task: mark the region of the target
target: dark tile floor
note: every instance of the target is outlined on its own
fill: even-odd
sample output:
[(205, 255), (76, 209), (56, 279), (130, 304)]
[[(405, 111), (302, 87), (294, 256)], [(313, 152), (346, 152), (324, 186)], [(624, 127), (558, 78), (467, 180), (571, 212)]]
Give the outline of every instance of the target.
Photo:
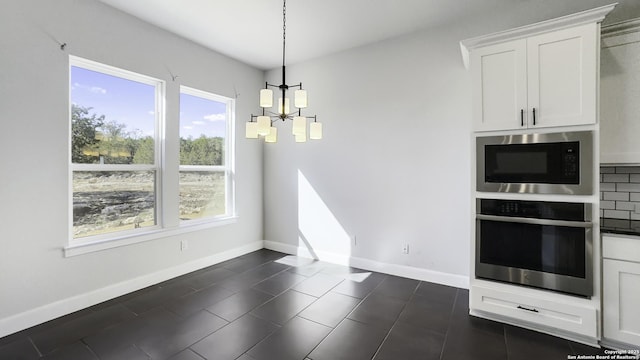
[(403, 359), (489, 359), (493, 360), (546, 359), (567, 359), (567, 355), (602, 354), (601, 350), (531, 331), (468, 316), (468, 291), (445, 286), (303, 259), (267, 250), (260, 250), (103, 303), (0, 339), (0, 359), (61, 359), (65, 360), (102, 359), (132, 360), (145, 359), (199, 360), (206, 359), (276, 360)]

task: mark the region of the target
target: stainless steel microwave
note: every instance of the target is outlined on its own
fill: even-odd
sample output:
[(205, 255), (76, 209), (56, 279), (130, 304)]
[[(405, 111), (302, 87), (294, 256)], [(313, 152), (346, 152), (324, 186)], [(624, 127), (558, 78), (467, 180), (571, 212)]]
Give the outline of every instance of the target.
[(477, 190), (483, 192), (534, 193), (547, 194), (558, 194), (591, 195), (593, 191), (593, 132), (589, 131), (574, 132), (476, 137), (477, 168)]

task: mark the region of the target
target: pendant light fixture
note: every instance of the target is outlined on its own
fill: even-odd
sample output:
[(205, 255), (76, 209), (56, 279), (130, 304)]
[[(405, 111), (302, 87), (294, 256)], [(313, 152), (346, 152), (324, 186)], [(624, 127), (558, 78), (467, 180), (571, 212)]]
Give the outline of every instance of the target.
[[(275, 85), (265, 82), (265, 88), (260, 90), (259, 103), (262, 110), (262, 115), (251, 115), (251, 119), (246, 125), (246, 138), (255, 138), (264, 137), (266, 143), (273, 143), (277, 142), (278, 130), (274, 125), (279, 119), (283, 121), (288, 120), (292, 120), (292, 132), (296, 142), (306, 142), (307, 138), (317, 140), (322, 138), (322, 124), (318, 122), (316, 115), (303, 117), (300, 111), (308, 106), (307, 91), (302, 88), (302, 83), (295, 85), (286, 85), (286, 68), (285, 64), (286, 44), (286, 0), (283, 0), (283, 38), (282, 85)], [(278, 88), (281, 94), (277, 104), (277, 112), (266, 110), (274, 107), (273, 98), (273, 90), (270, 88)], [(288, 90), (295, 88), (293, 101), (293, 105), (295, 109), (291, 111), (290, 100), (286, 96)], [(307, 119), (314, 119), (307, 128)]]

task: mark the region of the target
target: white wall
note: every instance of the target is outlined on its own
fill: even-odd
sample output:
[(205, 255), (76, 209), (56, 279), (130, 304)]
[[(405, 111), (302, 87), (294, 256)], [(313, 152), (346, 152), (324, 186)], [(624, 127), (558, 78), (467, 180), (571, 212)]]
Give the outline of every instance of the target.
[[(288, 67), (287, 78), (290, 85), (302, 81), (310, 96), (308, 114), (317, 114), (325, 129), (324, 140), (296, 145), (289, 133), (291, 124), (279, 124), (281, 135), (278, 144), (265, 144), (265, 234), (267, 245), (275, 249), (309, 248), (321, 258), (345, 259), (351, 263), (459, 286), (468, 286), (470, 260), (471, 204), (471, 106), (470, 73), (463, 67), (458, 44), (461, 40), (569, 14), (606, 4), (610, 1), (594, 0), (584, 1), (572, 0), (562, 1), (518, 1), (485, 14), (439, 28), (426, 30)], [(279, 84), (280, 68), (267, 73), (271, 82)], [(630, 15), (620, 10), (611, 14), (618, 21)], [(624, 8), (640, 11), (634, 3), (626, 1)], [(402, 254), (403, 245), (408, 243), (410, 254)]]
[[(290, 134), (290, 124), (279, 124), (282, 133), (277, 144), (265, 144), (265, 235), (267, 240), (298, 246), (302, 234), (317, 252), (327, 252), (457, 275), (468, 275), (470, 192), (470, 76), (462, 65), (458, 46), (459, 34), (440, 33), (433, 35), (425, 32), (356, 49), (288, 68), (287, 78), (293, 82), (302, 81), (309, 93), (309, 114), (316, 113), (324, 126), (324, 140), (295, 144)], [(409, 243), (409, 255), (401, 254), (404, 243)], [(268, 73), (277, 82), (278, 71)], [(307, 179), (299, 181), (298, 170)], [(316, 195), (309, 195), (309, 188), (314, 188)], [(357, 245), (349, 238), (355, 234)]]
[[(119, 291), (113, 286), (125, 282), (141, 284), (137, 279), (162, 279), (148, 275), (174, 268), (187, 269), (186, 265), (235, 249), (262, 244), (262, 146), (255, 142), (238, 137), (236, 178), (238, 223), (94, 253), (65, 258), (62, 249), (68, 243), (69, 211), (69, 145), (68, 55), (75, 55), (165, 80), (167, 84), (167, 108), (169, 126), (175, 125), (178, 112), (177, 87), (184, 85), (230, 97), (240, 94), (236, 104), (237, 128), (241, 135), (244, 131), (244, 122), (256, 108), (254, 94), (264, 81), (263, 72), (203, 48), (93, 0), (58, 0), (54, 1), (23, 0), (4, 2), (0, 15), (0, 144), (0, 277), (0, 337), (34, 322), (49, 320), (41, 317), (60, 315), (60, 311), (71, 311), (99, 300), (101, 296)], [(189, 239), (189, 250), (180, 252), (180, 239)], [(75, 299), (70, 306), (64, 306), (65, 299)], [(58, 45), (67, 42), (67, 49), (63, 52)], [(174, 83), (169, 72), (179, 76)], [(109, 287), (113, 289), (105, 292), (98, 291)]]

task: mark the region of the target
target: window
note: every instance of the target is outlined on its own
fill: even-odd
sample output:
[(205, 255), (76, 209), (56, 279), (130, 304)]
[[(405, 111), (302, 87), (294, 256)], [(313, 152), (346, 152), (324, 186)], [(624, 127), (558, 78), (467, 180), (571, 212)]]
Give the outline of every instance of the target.
[(79, 58), (71, 57), (70, 62), (71, 139), (71, 157), (73, 208), (73, 240), (94, 236), (103, 238), (114, 232), (134, 232), (144, 228), (159, 227), (158, 210), (160, 201), (159, 196), (160, 157), (158, 131), (160, 124), (164, 85), (162, 81)]
[[(229, 98), (182, 86), (167, 95), (164, 81), (79, 58), (70, 56), (70, 101), (72, 217), (70, 248), (86, 248), (87, 243), (106, 248), (160, 237), (170, 232), (181, 232), (227, 223), (235, 217), (233, 176), (234, 150), (234, 100)], [(180, 100), (180, 118), (166, 118), (164, 96)], [(179, 154), (166, 155), (162, 152), (179, 142)], [(78, 250), (71, 253), (83, 253), (91, 250)], [(178, 125), (165, 127), (165, 122)]]
[(180, 195), (179, 210), (179, 215), (182, 222), (198, 220), (206, 220), (233, 215), (233, 193), (230, 180), (232, 173), (232, 145), (231, 136), (233, 107), (233, 103), (231, 99), (185, 87), (180, 87), (180, 162), (179, 191)]

